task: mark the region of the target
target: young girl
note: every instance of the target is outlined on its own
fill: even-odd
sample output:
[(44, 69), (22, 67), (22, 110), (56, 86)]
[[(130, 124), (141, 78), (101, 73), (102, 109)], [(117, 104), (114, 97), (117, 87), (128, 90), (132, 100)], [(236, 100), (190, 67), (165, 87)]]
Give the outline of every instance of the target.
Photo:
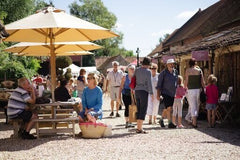
[(178, 83), (176, 91), (176, 94), (174, 99), (173, 110), (172, 121), (175, 126), (176, 124), (176, 117), (178, 114), (178, 123), (177, 127), (180, 128), (184, 128), (184, 126), (182, 124), (182, 113), (183, 99), (186, 93), (186, 89), (183, 86), (183, 80), (182, 76), (178, 76)]
[(212, 127), (211, 128), (215, 127), (215, 119), (216, 109), (216, 105), (218, 101), (218, 89), (216, 85), (215, 85), (217, 81), (217, 79), (214, 75), (210, 75), (208, 78), (208, 86), (206, 88), (206, 97), (207, 95), (206, 107), (208, 114), (208, 127)]

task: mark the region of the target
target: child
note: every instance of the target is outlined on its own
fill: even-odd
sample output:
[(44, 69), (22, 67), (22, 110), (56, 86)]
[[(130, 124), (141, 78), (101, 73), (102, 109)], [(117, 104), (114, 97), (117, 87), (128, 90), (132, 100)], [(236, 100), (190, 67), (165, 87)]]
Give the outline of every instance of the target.
[(216, 85), (215, 85), (217, 81), (217, 79), (214, 75), (210, 75), (208, 78), (208, 86), (206, 88), (206, 97), (207, 95), (206, 107), (208, 115), (208, 127), (214, 128), (215, 126), (215, 119), (216, 109), (216, 105), (218, 101), (218, 89)]
[(175, 126), (176, 124), (176, 117), (178, 114), (178, 123), (177, 127), (180, 128), (184, 128), (184, 126), (182, 124), (182, 113), (183, 99), (186, 93), (186, 89), (183, 86), (183, 80), (182, 76), (178, 76), (178, 83), (176, 91), (176, 94), (174, 99), (173, 110), (172, 121)]

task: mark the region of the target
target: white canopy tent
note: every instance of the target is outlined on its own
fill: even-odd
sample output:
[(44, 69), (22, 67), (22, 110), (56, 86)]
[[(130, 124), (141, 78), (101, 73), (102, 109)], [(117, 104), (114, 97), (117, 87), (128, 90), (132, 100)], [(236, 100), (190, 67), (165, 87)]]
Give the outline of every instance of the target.
[(71, 70), (71, 72), (73, 76), (76, 75), (74, 76), (79, 76), (79, 73), (81, 69), (85, 69), (86, 70), (86, 74), (90, 73), (91, 72), (96, 73), (94, 74), (99, 74), (99, 71), (97, 71), (96, 66), (84, 67), (80, 67), (74, 64), (72, 64), (67, 67), (63, 69), (63, 73), (65, 73), (69, 67)]

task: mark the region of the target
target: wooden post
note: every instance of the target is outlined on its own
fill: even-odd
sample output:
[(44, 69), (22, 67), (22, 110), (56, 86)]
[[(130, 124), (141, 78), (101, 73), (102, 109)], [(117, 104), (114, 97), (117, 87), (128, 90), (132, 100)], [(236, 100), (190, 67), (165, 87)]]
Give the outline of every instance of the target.
[(51, 89), (52, 97), (52, 101), (55, 102), (55, 101), (54, 91), (56, 87), (56, 56), (54, 52), (55, 48), (54, 50), (53, 40), (54, 38), (53, 34), (53, 30), (54, 29), (50, 28), (49, 37), (50, 35), (49, 39), (50, 37), (50, 58), (51, 74)]

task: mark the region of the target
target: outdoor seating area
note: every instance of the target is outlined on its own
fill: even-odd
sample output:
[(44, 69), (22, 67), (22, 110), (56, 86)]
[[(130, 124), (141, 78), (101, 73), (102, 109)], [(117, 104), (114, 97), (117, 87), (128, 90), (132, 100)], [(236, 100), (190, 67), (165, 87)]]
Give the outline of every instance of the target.
[[(78, 122), (77, 111), (78, 111), (77, 106), (78, 108), (79, 103), (73, 102), (54, 102), (56, 103), (40, 104), (36, 104), (35, 106), (37, 109), (39, 119), (34, 120), (35, 123), (36, 121), (36, 129), (37, 139), (38, 137), (39, 139), (40, 135), (48, 134), (67, 133), (72, 133), (73, 137), (75, 137), (75, 123)], [(60, 107), (64, 107), (66, 106), (70, 109), (64, 109)], [(50, 107), (50, 109), (45, 109), (46, 107)], [(76, 115), (73, 115), (75, 111)], [(50, 113), (51, 114), (46, 114), (46, 113)]]

